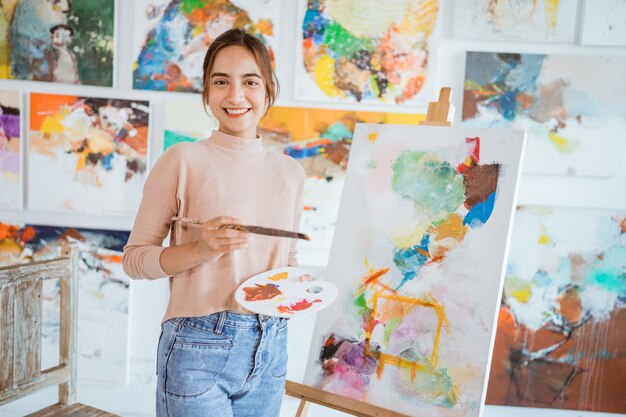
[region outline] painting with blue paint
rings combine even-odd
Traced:
[[[321,312],[316,324],[304,383],[338,395],[366,402],[407,415],[425,417],[448,415],[475,417],[481,416],[483,398],[505,264],[505,256],[520,169],[525,133],[520,131],[418,126],[358,124],[353,137],[342,200],[326,276],[337,284],[344,299]]]
[[[209,46],[217,36],[232,28],[240,28],[255,35],[268,47],[271,57],[274,61],[277,47],[277,24],[280,13],[280,2],[276,0],[224,0],[210,1],[188,0],[135,0],[135,23],[133,81],[133,88],[149,90],[186,92],[202,92],[203,58]]]
[[[546,55],[510,53],[468,52],[466,56],[466,68],[462,118],[464,126],[499,128],[522,128],[529,134],[527,155],[524,170],[529,173],[545,174],[609,176],[616,174],[620,168],[622,151],[624,147],[623,134],[626,129],[626,79],[623,75],[623,70],[626,66],[626,57]]]

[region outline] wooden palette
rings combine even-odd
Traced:
[[[285,267],[264,272],[249,279],[240,285],[235,294],[236,301],[244,308],[258,314],[286,318],[292,318],[304,316],[314,313],[328,306],[337,298],[338,292],[337,286],[327,281],[306,280],[314,278],[311,273],[303,269],[294,267]]]

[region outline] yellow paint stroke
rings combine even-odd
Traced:
[[[550,237],[546,234],[541,234],[537,240],[537,243],[541,245],[548,245],[551,241]]]
[[[524,304],[528,303],[532,295],[532,288],[529,282],[520,279],[516,277],[508,277],[505,282],[505,288],[507,297],[511,297],[515,299],[519,302]]]
[[[443,304],[437,303],[432,295],[428,294],[424,297],[418,298],[401,295],[387,285],[380,282],[381,278],[388,272],[389,268],[374,269],[370,267],[366,258],[365,262],[368,272],[362,279],[363,285],[356,293],[357,297],[367,289],[373,292],[371,299],[371,314],[369,324],[365,330],[365,354],[379,359],[376,376],[381,377],[385,365],[396,366],[410,371],[412,381],[414,381],[416,372],[432,372],[436,368],[439,357],[439,346],[442,328],[449,326]],[[373,319],[383,316],[384,312],[378,312],[378,305],[380,299],[398,303],[404,303],[411,307],[420,306],[433,309],[438,318],[438,322],[433,343],[433,350],[426,364],[415,361],[409,361],[400,357],[370,350],[371,334],[374,323]]]
[[[269,277],[268,276],[268,280],[276,282],[277,281],[284,280],[288,278],[288,272],[282,272],[278,273]]]
[[[576,148],[575,143],[571,141],[566,138],[551,132],[549,134],[549,138],[560,153],[568,153],[572,151]]]
[[[467,230],[467,226],[463,224],[463,218],[455,213],[448,217],[445,221],[438,225],[433,227],[430,229],[431,233],[437,240],[441,240],[447,238],[452,238],[455,240],[459,241],[463,240]]]
[[[316,83],[328,97],[342,96],[344,95],[343,91],[339,89],[335,86],[333,74],[335,70],[335,60],[327,54],[323,54],[316,63],[313,72]]]
[[[64,119],[64,114],[58,113],[51,116],[47,116],[44,120],[40,128],[40,132],[47,136],[51,135],[55,133],[62,133],[64,130],[64,126],[62,122]]]
[[[423,33],[425,37],[428,37],[432,31],[438,14],[438,0],[423,0],[418,3],[410,3],[407,8],[404,14],[404,17],[400,25],[400,32],[415,35],[421,33]]]
[[[398,236],[394,236],[393,240],[395,246],[401,249],[405,249],[410,248],[416,246],[420,244],[426,232],[426,227],[421,226],[417,226],[411,231],[407,234]]]
[[[546,23],[549,28],[551,33],[555,33],[557,22],[558,8],[559,0],[544,0],[544,8]],[[536,0],[533,1],[536,2]]]
[[[378,136],[378,132],[374,132],[370,134],[366,137],[372,142],[375,142]]]

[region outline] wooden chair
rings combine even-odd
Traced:
[[[0,405],[22,398],[52,385],[59,385],[59,402],[27,417],[36,417],[78,416],[85,417],[115,417],[117,416],[76,402],[77,360],[76,346],[77,322],[78,249],[75,243],[62,247],[61,257],[51,260],[21,264],[0,268]],[[43,280],[60,279],[60,356],[59,365],[41,371],[42,319],[42,298]]]

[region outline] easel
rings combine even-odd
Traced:
[[[360,417],[409,417],[409,416],[373,405],[368,403],[352,399],[288,380],[286,383],[285,391],[286,395],[297,398],[301,400],[295,417],[306,417],[311,402],[332,409],[352,415]],[[450,103],[451,87],[441,87],[438,102],[429,102],[428,107],[426,120],[421,122],[420,125],[435,126],[451,126],[452,120],[454,113],[454,106]]]

